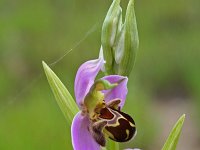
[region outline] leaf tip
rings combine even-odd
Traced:
[[[180,118],[179,120],[183,123],[185,119],[186,115],[184,113]]]
[[[43,61],[42,62],[43,68],[47,77],[49,76],[49,74],[53,72],[47,64]]]
[[[180,120],[184,122],[185,118],[186,115],[184,113],[180,118]]]
[[[43,60],[42,62],[43,68],[46,68],[47,66],[47,65]]]

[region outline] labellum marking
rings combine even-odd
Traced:
[[[111,139],[117,142],[125,142],[129,140],[136,134],[136,130],[135,123],[131,116],[119,110],[119,104],[120,100],[113,100],[107,104],[103,103],[102,103],[101,107],[99,104],[95,109],[97,111],[93,113],[97,114],[95,115],[95,119],[91,120],[93,121],[91,128],[90,126],[90,131],[96,142],[102,146],[105,146],[105,136],[107,136]]]
[[[110,111],[114,114],[115,114],[116,118],[109,121],[105,128],[107,130],[111,133],[113,134],[114,138],[114,139],[110,137],[113,140],[119,142],[123,142],[127,141],[131,139],[135,133],[135,127],[134,123],[135,124],[132,118],[128,115],[118,110],[109,109],[111,110]],[[129,131],[127,135],[126,129],[127,130]],[[134,124],[134,128],[133,126]]]
[[[108,119],[110,120],[115,116],[111,113],[110,112],[108,109],[108,108],[104,107],[106,108],[101,109],[99,117],[104,119]]]
[[[98,121],[100,122],[96,122],[92,124],[89,128],[89,130],[95,140],[99,145],[104,146],[105,146],[106,142],[105,137],[102,131],[106,124],[106,121]]]
[[[108,107],[116,110],[120,110],[119,103],[120,105],[121,100],[119,99],[115,99],[107,103],[107,105]]]

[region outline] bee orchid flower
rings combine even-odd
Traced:
[[[75,116],[72,123],[71,130],[72,139],[72,143],[74,150],[100,150],[101,146],[104,147],[106,144],[106,138],[109,138],[117,142],[125,142],[131,139],[136,133],[136,129],[134,120],[127,114],[121,111],[121,109],[124,105],[127,93],[128,92],[127,87],[128,78],[123,76],[115,75],[109,75],[95,81],[97,75],[103,66],[104,62],[105,61],[101,58],[97,59],[88,61],[82,64],[78,70],[75,80],[75,86],[74,88],[75,92],[76,102],[80,110]]]

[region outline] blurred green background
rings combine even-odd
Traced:
[[[55,101],[52,93],[43,72],[41,61],[43,60],[49,64],[55,61],[72,48],[72,52],[68,54],[52,68],[69,90],[73,93],[73,83],[76,72],[80,64],[89,59],[95,59],[98,55],[100,44],[101,25],[112,0],[59,0],[55,1],[51,0],[1,0],[0,3],[0,150],[71,150],[70,128]],[[149,150],[160,150],[173,125],[181,114],[186,113],[186,119],[178,147],[178,150],[199,149],[200,129],[200,55],[200,0],[174,0],[162,1],[156,0],[152,1],[136,0],[136,12],[140,41],[140,46],[135,67],[129,79],[129,92],[124,111],[132,115],[136,122],[138,130],[137,136],[133,141],[120,145],[121,147],[136,147]],[[122,1],[122,7],[125,10],[128,1]],[[87,34],[92,27],[94,30]]]

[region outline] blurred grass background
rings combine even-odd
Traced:
[[[0,150],[58,150],[71,149],[70,130],[70,126],[66,124],[65,120],[55,101],[43,72],[41,63],[42,59],[48,63],[54,62],[67,51],[74,47],[86,34],[91,28],[95,26],[95,31],[90,33],[89,36],[52,68],[73,94],[73,87],[74,77],[80,64],[89,59],[97,58],[100,45],[101,25],[112,0],[88,0],[84,1],[76,0],[37,0],[33,1],[29,0],[1,0],[0,3]],[[189,149],[198,150],[200,146],[198,142],[200,137],[200,121],[199,117],[200,111],[200,48],[199,44],[200,36],[200,0],[169,0],[164,2],[157,0],[152,1],[136,0],[136,12],[140,41],[140,46],[135,67],[129,79],[129,93],[124,111],[132,115],[137,123],[138,133],[135,140],[125,144],[121,144],[121,147],[137,147],[149,150],[161,149],[164,142],[171,128],[181,114],[186,112],[186,120],[178,147],[179,150],[185,150]],[[127,1],[122,1],[122,7],[126,9]]]

